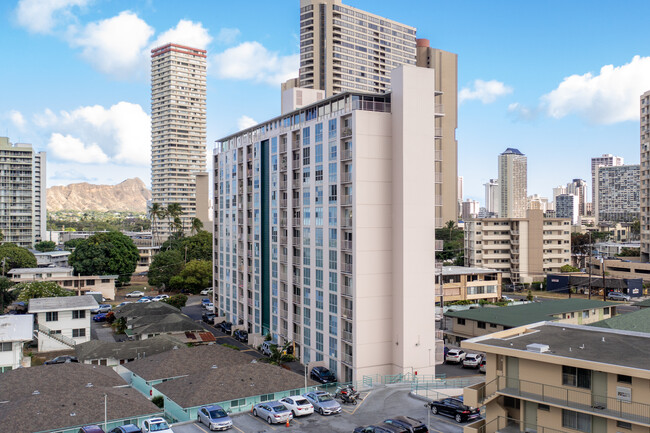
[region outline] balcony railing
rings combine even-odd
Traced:
[[[353,342],[352,337],[352,333],[348,331],[342,331],[342,337],[343,341],[345,341],[351,343]]]
[[[352,251],[352,241],[342,240],[341,243],[341,249],[344,251]]]
[[[353,272],[353,265],[348,263],[341,263],[341,271],[345,273],[350,274]]]
[[[531,432],[533,431],[539,433],[567,433],[562,431],[523,421],[516,419],[508,418],[500,416],[488,422],[484,419],[482,419],[473,423],[466,425],[464,429],[465,433],[490,433],[494,432],[499,433],[512,433]]]
[[[348,365],[353,366],[353,358],[351,354],[343,353],[341,360],[344,363]]]
[[[352,205],[352,196],[350,195],[343,195],[340,197],[340,201],[341,205],[345,206],[349,206]]]
[[[346,173],[341,173],[340,176],[340,182],[343,183],[348,183],[352,182],[352,173],[348,172]]]
[[[347,160],[352,159],[352,149],[341,150],[341,160]]]
[[[347,318],[352,319],[353,318],[353,314],[352,309],[347,308],[343,307],[342,309],[341,307],[341,312],[342,316]]]
[[[301,186],[301,180],[299,179],[294,179],[292,182],[293,189],[294,188],[300,188]]]
[[[352,218],[343,218],[341,221],[341,227],[344,228],[352,228]]]

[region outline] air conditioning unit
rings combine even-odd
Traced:
[[[538,353],[543,353],[549,351],[550,348],[549,345],[541,344],[537,343],[527,344],[526,349],[528,351]]]

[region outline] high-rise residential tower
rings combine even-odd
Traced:
[[[44,241],[45,231],[46,211],[45,192],[46,188],[45,167],[45,152],[36,153],[33,149],[31,144],[17,143],[12,145],[7,137],[0,137],[0,190],[0,230],[3,236],[3,242],[12,243],[25,248],[33,248],[35,242]]]
[[[587,181],[580,179],[574,179],[567,184],[567,193],[575,195],[578,199],[578,215],[582,216],[586,215],[586,208],[585,204],[587,199]]]
[[[485,190],[485,207],[487,212],[496,215],[498,214],[500,207],[500,194],[498,180],[496,179],[489,179],[489,181],[484,184]]]
[[[219,140],[214,153],[214,204],[218,217],[215,223],[214,252],[214,282],[217,313],[257,334],[271,333],[276,343],[294,342],[296,356],[305,364],[319,361],[335,372],[340,381],[358,380],[365,375],[413,372],[432,374],[435,366],[435,323],[434,298],[435,254],[434,201],[422,199],[435,194],[434,147],[425,144],[434,140],[434,70],[404,65],[392,72],[392,93],[342,93],[301,108]]]
[[[640,244],[641,260],[645,262],[650,261],[650,90],[640,96],[640,164],[642,168],[640,172]]]
[[[164,207],[175,203],[180,204],[183,213],[181,219],[184,230],[189,230],[192,219],[196,216],[196,174],[206,170],[206,51],[171,43],[151,50],[152,152],[151,165],[152,185],[152,203],[158,203]],[[160,219],[158,229],[163,241],[172,231],[166,219]]]
[[[591,160],[592,191],[592,209],[595,209],[596,195],[596,168],[599,166],[609,167],[612,166],[622,166],[624,163],[624,158],[622,157],[615,156],[611,154],[604,154],[599,157],[592,157]]]
[[[499,155],[498,164],[498,181],[500,188],[500,199],[499,218],[525,218],[528,203],[527,190],[527,157],[517,149],[511,148],[507,148],[503,153]]]
[[[579,197],[571,193],[569,194],[562,194],[558,195],[556,199],[555,210],[557,218],[567,218],[571,220],[571,224],[576,225],[578,224],[580,215],[579,210]]]
[[[611,166],[610,167],[600,166],[596,166],[596,198],[594,212],[597,222],[632,222],[640,216],[640,165],[635,165]]]

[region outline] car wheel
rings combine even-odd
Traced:
[[[273,422],[271,417],[269,417],[271,416],[267,417],[267,420],[268,424],[272,424]]]
[[[457,423],[461,423],[462,422],[462,418],[460,414],[456,414],[455,419]]]
[[[438,412],[438,408],[435,406],[431,406],[431,410],[432,414],[436,415]]]
[[[257,416],[257,412],[256,409],[253,409],[253,416]]]
[[[298,414],[296,410],[291,411],[293,412],[294,416],[294,417],[298,417]]]
[[[319,408],[319,413],[322,415],[326,415],[324,414],[324,410],[323,408]]]

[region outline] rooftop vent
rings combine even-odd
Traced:
[[[531,352],[542,353],[549,351],[549,346],[544,344],[534,343],[533,344],[529,344],[526,346],[526,350]]]

